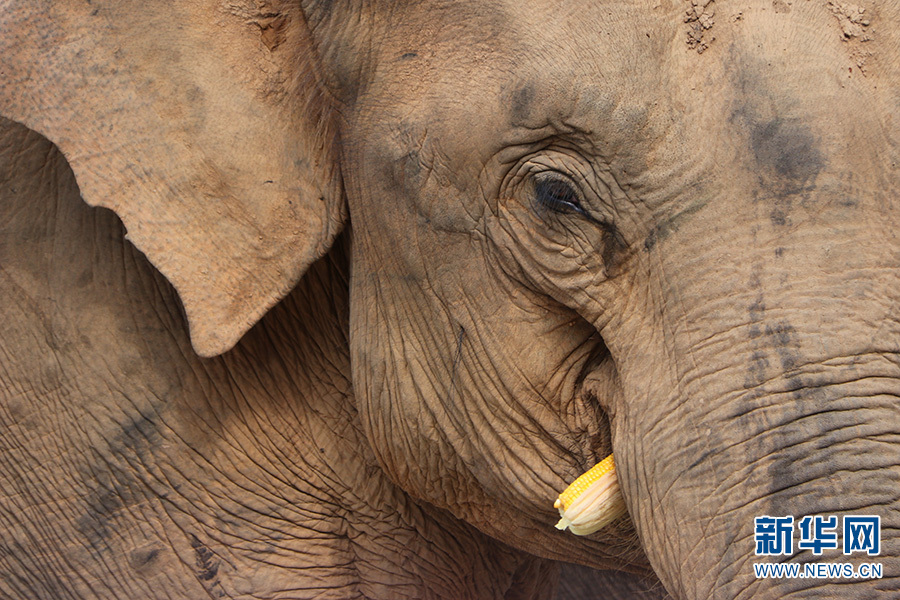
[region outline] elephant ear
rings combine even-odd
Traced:
[[[168,2],[127,2],[119,0],[12,0],[0,12],[0,113],[45,135],[59,147],[71,165],[85,201],[114,210],[126,226],[129,238],[174,285],[185,307],[194,348],[202,356],[213,356],[230,349],[261,316],[291,290],[311,263],[326,253],[346,218],[336,160],[336,132],[306,23],[297,3],[278,0],[187,0]]]

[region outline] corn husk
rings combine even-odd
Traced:
[[[597,531],[625,513],[626,509],[620,490],[615,469],[613,455],[611,454],[579,477],[564,491],[560,494],[554,505],[559,511],[561,517],[555,528],[562,530],[568,529],[576,535],[588,535]]]

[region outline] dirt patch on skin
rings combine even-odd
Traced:
[[[838,20],[842,31],[843,38],[847,41],[857,37],[860,41],[869,41],[871,38],[867,29],[871,23],[866,17],[864,8],[848,3],[837,1],[828,1],[828,7]]]
[[[853,4],[836,0],[831,0],[826,3],[829,9],[838,21],[841,31],[841,39],[850,45],[849,53],[861,73],[866,74],[866,62],[873,54],[864,44],[872,40],[872,33],[870,29],[870,21],[864,8]]]
[[[716,38],[710,33],[714,24],[715,8],[715,0],[691,0],[689,9],[687,9],[684,21],[688,26],[687,37],[686,42],[689,48],[696,49],[698,53],[703,53]]]
[[[773,0],[772,4],[773,8],[776,13],[786,14],[791,12],[791,3],[783,0]]]

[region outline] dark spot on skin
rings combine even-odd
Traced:
[[[613,223],[601,223],[603,230],[602,242],[603,246],[601,254],[602,255],[603,263],[607,276],[613,276],[617,270],[622,252],[626,248],[626,243],[622,235]]]
[[[797,203],[808,210],[816,210],[808,205],[815,200],[816,179],[826,163],[818,138],[803,120],[805,113],[797,109],[802,106],[773,81],[767,64],[747,60],[752,54],[741,53],[737,46],[731,46],[729,68],[733,75],[736,92],[743,102],[732,114],[730,120],[748,140],[750,163],[748,167],[758,179],[758,186],[752,192],[754,202],[770,204],[769,218],[772,225],[779,228],[792,225],[791,215]]]
[[[519,123],[528,120],[532,107],[535,96],[535,90],[532,84],[525,84],[514,91],[511,96],[510,103],[511,116],[513,123]]]
[[[795,346],[796,338],[796,332],[793,326],[783,320],[775,323],[767,324],[761,333],[758,325],[751,325],[749,335],[750,339],[764,339],[766,344],[766,348],[761,348],[754,352],[748,368],[748,375],[744,385],[745,390],[757,386],[776,374],[767,374],[766,371],[770,365],[768,357],[768,350],[773,349],[778,358],[781,369],[781,374],[788,378],[789,373],[796,370],[801,363],[801,358]],[[751,310],[751,319],[762,320],[762,310]],[[796,385],[802,387],[804,382],[797,380]]]
[[[400,60],[407,60],[418,57],[417,53],[413,52],[407,52],[400,56]]]
[[[787,322],[781,321],[766,326],[765,332],[779,357],[782,370],[782,374],[786,375],[797,368],[800,363],[800,356],[795,346],[796,332],[795,328]]]
[[[773,225],[780,226],[788,225],[789,221],[784,209],[779,207],[775,207],[770,214],[770,219]]]
[[[789,355],[785,355],[781,357],[781,361],[782,369],[786,372],[793,371],[797,366],[797,362],[796,357]]]
[[[197,577],[203,581],[211,581],[216,577],[219,566],[219,562],[215,557],[214,553],[199,540],[194,534],[190,534],[190,543],[195,553],[195,563],[197,570]]]
[[[751,123],[750,137],[751,145],[756,161],[761,167],[778,175],[789,189],[802,188],[807,183],[814,179],[824,166],[822,157],[817,147],[816,140],[807,128],[801,124],[789,121],[777,117],[764,123]]]
[[[771,325],[766,325],[765,334],[771,338],[776,348],[786,348],[790,343],[794,334],[794,329],[790,324],[783,322],[778,322]]]
[[[645,239],[644,244],[644,250],[649,251],[657,244],[659,232],[657,227],[654,227],[650,232]]]
[[[804,512],[804,508],[796,503],[804,498],[798,495],[796,486],[809,482],[810,476],[806,470],[797,466],[809,458],[809,449],[799,442],[818,438],[825,439],[824,433],[835,430],[837,423],[834,415],[819,408],[829,404],[837,396],[826,381],[791,376],[786,378],[784,389],[791,394],[792,401],[784,403],[785,416],[781,420],[788,425],[780,427],[778,434],[769,438],[770,449],[765,454],[776,458],[768,469],[770,497],[773,508],[781,514],[790,514],[794,511]],[[827,460],[827,453],[823,453],[822,459]],[[796,425],[802,420],[803,426]]]
[[[818,383],[812,384],[797,372],[804,363],[797,347],[797,331],[789,321],[782,320],[767,323],[764,328],[764,335],[755,341],[761,346],[753,355],[748,371],[748,381],[755,381],[754,397],[734,412],[736,418],[746,415],[760,405],[758,401],[774,393],[780,394],[775,397],[781,406],[778,429],[771,434],[758,437],[763,447],[752,452],[760,456],[774,456],[775,460],[766,468],[771,506],[759,509],[785,515],[799,508],[795,505],[788,510],[779,504],[784,498],[797,499],[791,489],[807,480],[802,470],[797,468],[796,464],[806,458],[807,450],[798,445],[797,440],[805,434],[793,424],[825,401]],[[778,358],[780,370],[775,372],[767,372],[771,365],[766,355],[773,352]],[[815,427],[830,427],[826,417],[815,421]],[[752,425],[745,421],[744,428],[758,428],[759,424]],[[790,401],[781,400],[785,394],[790,394]],[[766,382],[765,390],[758,386]],[[767,430],[772,424],[765,424]]]
[[[749,317],[751,322],[756,323],[760,322],[762,320],[766,307],[762,296],[760,295],[748,308]]]
[[[150,462],[150,450],[161,441],[157,424],[150,416],[139,414],[125,424],[119,433],[105,446],[92,448],[96,458],[80,475],[88,490],[84,498],[84,513],[76,520],[76,528],[93,551],[104,552],[108,550],[107,541],[113,531],[116,515],[122,510],[143,500],[146,486],[139,478],[137,465],[131,465],[128,461],[144,464]]]
[[[754,388],[764,381],[767,368],[768,370],[769,362],[766,353],[762,351],[757,351],[752,354],[751,359],[748,365],[748,374],[742,386],[746,389]]]
[[[791,393],[794,397],[799,399],[797,394],[806,387],[803,381],[800,377],[788,377],[786,380],[785,390]],[[796,365],[792,364],[791,369]]]
[[[132,568],[136,570],[140,570],[151,566],[157,559],[160,553],[159,548],[141,548],[131,552],[129,558],[129,562]]]
[[[85,512],[76,522],[76,528],[93,550],[104,551],[108,549],[106,543],[110,533],[108,526],[110,517],[125,506],[126,491],[119,485],[115,478],[106,473],[97,475],[96,480],[86,498],[87,507]]]

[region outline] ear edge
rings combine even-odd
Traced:
[[[271,82],[248,84],[239,60],[218,69],[215,43],[205,50],[208,72],[193,64],[177,69],[176,78],[200,70],[200,80],[173,83],[162,77],[172,69],[139,62],[145,48],[158,46],[119,22],[109,31],[78,31],[86,11],[66,15],[74,23],[72,31],[60,31],[59,23],[46,21],[50,33],[37,31],[45,16],[29,15],[26,7],[22,25],[11,12],[0,18],[0,29],[12,33],[1,53],[10,58],[0,83],[0,112],[52,140],[69,161],[86,203],[114,210],[128,229],[128,238],[172,284],[181,299],[188,321],[192,344],[199,356],[214,356],[229,350],[264,314],[294,287],[311,264],[326,253],[347,220],[336,155],[337,127],[333,108],[313,63],[314,53],[302,13],[297,11],[278,21],[280,43],[272,45],[271,15],[263,15],[265,27],[250,12],[228,22],[231,43],[240,37],[245,51],[265,54],[259,62],[265,67],[278,58],[293,69],[281,88],[258,95]],[[210,111],[192,122],[193,96],[212,97]],[[250,158],[228,155],[237,139],[247,143]],[[92,59],[86,64],[66,62],[66,49]],[[244,117],[251,131],[244,132],[233,124]],[[161,90],[141,86],[155,80],[164,86]],[[121,71],[131,80],[110,79]],[[252,264],[244,264],[246,254],[254,254]],[[169,113],[182,116],[184,121],[166,118]],[[247,29],[264,39],[253,40]],[[183,210],[198,204],[200,210]]]
[[[302,278],[313,263],[326,255],[336,238],[344,230],[345,218],[341,217],[329,227],[319,246],[306,258],[296,263],[296,273],[292,276],[267,285],[251,281],[250,286],[273,290],[268,294],[255,296],[250,304],[242,307],[236,319],[233,306],[220,306],[215,303],[193,298],[193,286],[187,285],[179,286],[178,278],[159,269],[172,284],[182,301],[187,319],[192,347],[199,356],[206,358],[215,357],[231,350],[249,330],[253,328],[273,307],[286,297]]]

